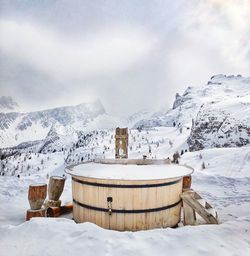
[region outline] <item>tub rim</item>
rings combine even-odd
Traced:
[[[185,164],[181,164],[167,163],[167,159],[97,159],[93,161],[88,161],[80,164],[76,164],[68,166],[65,167],[65,172],[73,177],[85,178],[88,179],[100,181],[103,180],[107,180],[117,182],[117,181],[128,182],[132,182],[130,181],[137,182],[160,181],[163,180],[174,179],[183,178],[183,177],[192,175],[195,170],[190,166]],[[155,165],[159,165],[160,161],[163,163],[160,165],[168,165],[166,164],[172,165],[185,167],[189,169],[190,171],[188,174],[184,175],[178,175],[173,177],[157,178],[159,179],[154,178],[150,179],[132,179],[112,178],[104,178],[92,177],[81,175],[77,175],[73,173],[73,169],[72,168],[76,166],[89,163],[106,164],[117,164],[132,165],[133,163],[130,162],[134,161],[140,160],[140,164],[134,164],[135,165],[153,165],[155,164],[141,164],[143,161],[148,160],[155,160],[159,163]],[[122,161],[117,161],[117,160],[121,160]],[[110,162],[115,161],[112,163]],[[121,162],[125,161],[124,162],[124,163]]]

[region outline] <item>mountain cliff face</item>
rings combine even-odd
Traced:
[[[83,129],[90,122],[98,116],[105,114],[105,110],[103,106],[100,101],[97,101],[93,103],[86,103],[75,106],[62,107],[48,110],[25,113],[12,112],[8,113],[0,113],[0,139],[1,147],[5,147],[14,146],[20,143],[27,141],[31,141],[43,139],[47,136],[52,126],[57,124],[63,127],[72,127],[76,129]]]
[[[176,93],[176,98],[173,104],[173,108],[165,112],[159,112],[152,115],[149,118],[141,120],[135,124],[134,128],[151,128],[157,126],[163,126],[192,127],[190,131],[190,135],[187,141],[190,150],[193,151],[211,147],[225,147],[242,146],[250,143],[250,77],[246,78],[239,75],[235,76],[216,75],[211,78],[206,85],[199,87],[188,87],[182,96]]]
[[[238,146],[238,147],[246,145],[250,143],[250,78],[247,79],[239,77],[233,77],[215,76],[208,82],[208,86],[214,87],[218,92],[217,97],[214,96],[212,101],[207,102],[201,105],[196,117],[193,122],[191,133],[187,141],[191,152],[192,151],[200,150],[204,148],[221,147],[233,147]]]

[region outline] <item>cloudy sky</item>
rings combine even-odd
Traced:
[[[114,115],[124,116],[143,109],[156,109],[171,106],[176,91],[182,93],[187,86],[196,86],[204,84],[212,75],[220,73],[250,75],[250,0],[164,0],[39,0],[1,0],[0,17],[0,95],[10,95],[26,110],[35,110],[92,101],[99,98],[108,112]]]

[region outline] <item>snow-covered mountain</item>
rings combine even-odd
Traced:
[[[46,138],[53,127],[60,131],[65,130],[65,134],[71,136],[66,131],[72,131],[72,129],[81,130],[88,126],[88,124],[94,121],[94,119],[105,114],[106,113],[104,108],[100,101],[97,101],[92,103],[84,103],[79,105],[73,106],[62,107],[40,111],[25,113],[12,112],[8,113],[0,113],[0,141],[1,147],[6,147],[15,146],[21,143],[29,141],[41,140]]]
[[[190,136],[188,140],[189,147],[191,151],[200,150],[204,148],[221,147],[226,147],[243,146],[250,143],[250,94],[249,90],[250,84],[250,78],[235,77],[231,76],[227,77],[220,75],[212,78],[208,83],[207,90],[204,90],[206,97],[212,99],[204,102],[200,107],[193,123]],[[211,93],[213,89],[216,90],[218,94]]]
[[[189,127],[191,132],[187,142],[191,151],[205,148],[214,147],[242,146],[250,143],[250,83],[250,77],[245,78],[239,75],[235,76],[216,75],[211,78],[206,85],[199,87],[188,87],[181,97],[177,92],[176,98],[173,104],[173,108],[166,112],[160,112],[153,114],[150,118],[141,120],[135,124],[135,127],[145,128],[149,128],[157,126],[166,126]]]
[[[127,124],[129,128],[133,128],[137,123],[146,118],[148,118],[152,116],[152,111],[144,109],[129,116],[126,121],[127,121]]]
[[[127,119],[117,118],[107,114],[100,101],[86,104],[86,103],[75,106],[65,107],[27,113],[9,112],[11,113],[0,113],[0,140],[1,148],[5,147],[16,146],[21,143],[17,148],[24,148],[25,144],[29,148],[36,148],[36,152],[60,150],[63,147],[70,147],[81,139],[82,134],[90,133],[95,130],[112,129],[118,126],[127,126],[131,128],[138,128],[171,127],[175,126],[178,129],[187,130],[187,141],[182,143],[188,143],[190,151],[200,150],[204,148],[219,147],[242,146],[250,143],[250,77],[217,75],[211,78],[206,85],[199,87],[188,87],[182,96],[177,93],[172,109],[159,111],[151,114],[150,111],[142,111],[134,114]]]

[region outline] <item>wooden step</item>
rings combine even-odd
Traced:
[[[196,221],[196,213],[200,215],[206,222],[208,224],[218,224],[218,217],[216,212],[211,205],[204,200],[198,193],[192,190],[190,190],[183,193],[182,193],[181,197],[183,201],[184,221],[184,225],[194,225]]]

